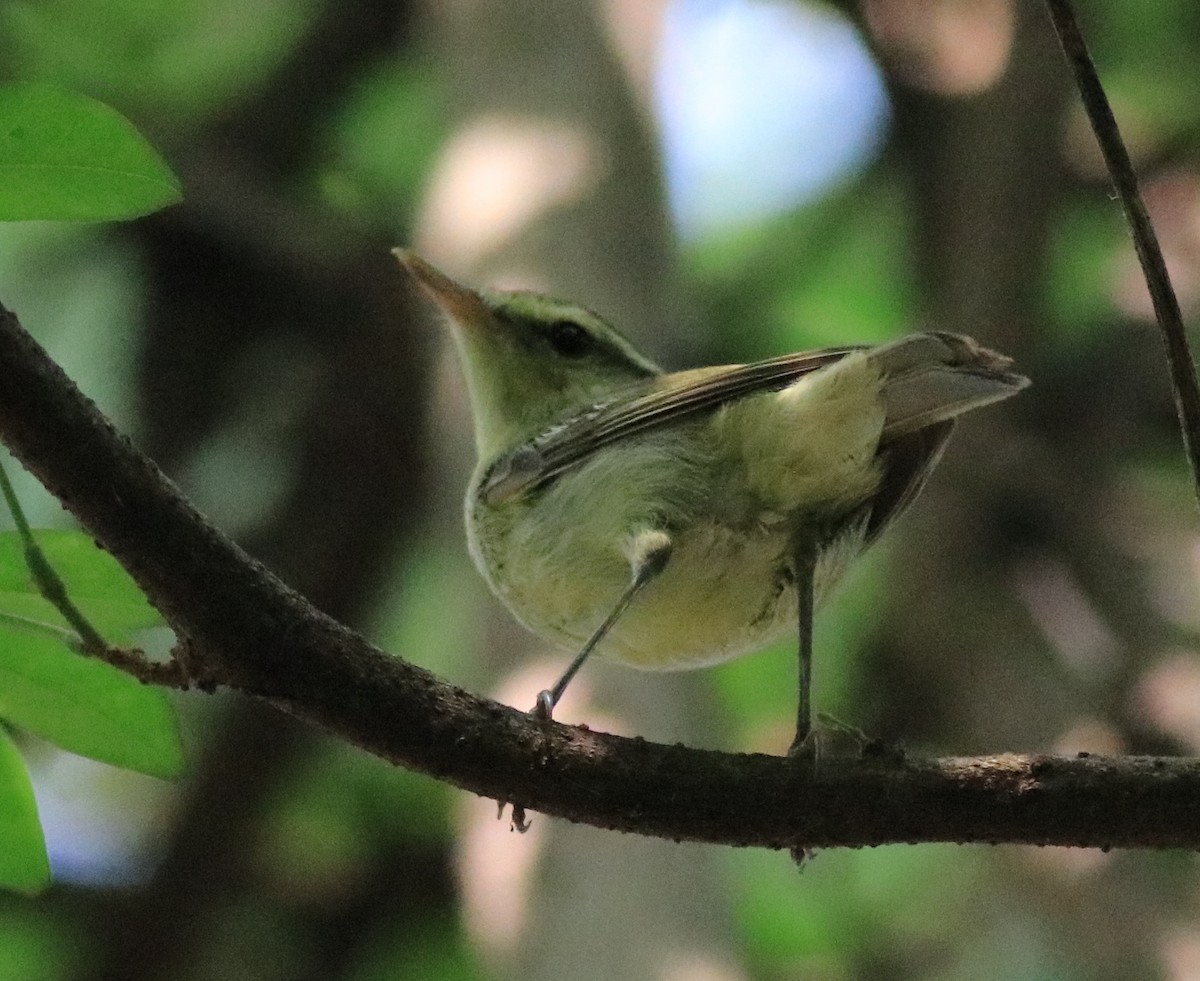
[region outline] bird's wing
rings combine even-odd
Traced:
[[[833,363],[860,347],[843,347],[791,354],[750,364],[704,368],[657,376],[620,395],[566,419],[539,436],[513,449],[496,461],[483,478],[481,492],[488,503],[497,504],[548,482],[559,474],[586,461],[600,449],[646,431],[709,412],[730,401],[758,392],[782,389],[801,376]]]

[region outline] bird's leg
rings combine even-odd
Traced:
[[[662,530],[646,530],[633,537],[630,550],[631,580],[612,610],[590,637],[552,688],[540,692],[531,714],[540,719],[549,720],[565,689],[592,652],[644,587],[666,568],[672,549],[672,539]]]
[[[811,724],[812,652],[812,637],[814,606],[814,578],[817,555],[817,548],[812,539],[802,533],[798,533],[793,544],[793,562],[798,603],[798,656],[799,666],[797,724],[795,737],[788,752],[788,756],[815,755],[816,745]]]
[[[540,692],[535,705],[530,713],[534,718],[548,721],[566,688],[592,652],[644,587],[663,571],[670,558],[673,544],[669,535],[660,530],[644,530],[632,538],[629,552],[631,579],[612,610],[575,656],[563,674],[551,688]],[[512,829],[524,834],[530,826],[523,805],[512,802]],[[500,799],[498,817],[502,815],[506,802]]]

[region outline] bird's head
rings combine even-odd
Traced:
[[[660,369],[631,345],[616,329],[585,308],[532,292],[477,291],[457,283],[411,251],[396,248],[395,253],[402,267],[448,320],[467,380],[480,460],[490,460],[540,432],[575,409],[582,410],[638,382],[660,374]]]

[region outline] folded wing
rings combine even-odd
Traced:
[[[885,413],[880,449],[885,458],[884,494],[877,507],[879,527],[915,495],[945,442],[955,415],[1014,394],[1029,382],[1010,370],[1011,361],[959,335],[935,332],[912,335],[876,348],[848,347],[793,354],[751,364],[705,368],[658,376],[611,400],[570,418],[501,458],[484,478],[482,491],[489,503],[496,504],[547,483],[557,475],[585,461],[598,450],[646,431],[709,412],[751,394],[782,390],[804,376],[834,364],[853,351],[865,351],[882,376]]]

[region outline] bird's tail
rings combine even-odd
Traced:
[[[886,444],[920,430],[954,418],[968,411],[1012,396],[1030,384],[1027,378],[1012,371],[1010,359],[979,345],[969,337],[945,332],[929,332],[909,336],[871,350],[868,356],[879,368],[884,379],[885,420],[881,443]]]

